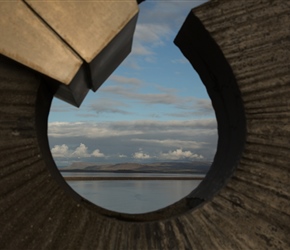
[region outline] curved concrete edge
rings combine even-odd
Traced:
[[[218,127],[218,140],[217,151],[212,165],[203,182],[188,196],[189,202],[194,202],[195,197],[201,201],[205,201],[209,200],[223,187],[234,172],[240,159],[245,144],[246,128],[245,114],[240,92],[231,68],[219,47],[210,35],[198,18],[191,11],[174,41],[184,55],[189,61],[200,77],[206,88],[215,111]]]

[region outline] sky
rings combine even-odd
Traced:
[[[173,43],[175,37],[186,17],[192,8],[201,4],[206,1],[145,1],[139,5],[140,11],[133,41],[133,45],[131,53],[95,93],[90,91],[80,108],[74,107],[54,97],[49,117],[48,134],[51,151],[55,161],[59,167],[66,166],[78,161],[84,162],[107,163],[137,162],[188,161],[212,161],[215,154],[217,142],[217,126],[214,112],[211,103],[204,86],[199,77],[190,64]]]

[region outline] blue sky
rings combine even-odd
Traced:
[[[146,1],[139,5],[140,11],[135,33],[132,52],[115,71],[96,93],[90,91],[80,108],[76,108],[55,98],[52,105],[49,120],[49,129],[48,134],[52,153],[56,162],[60,166],[64,166],[76,161],[84,161],[100,163],[135,162],[149,161],[194,160],[204,160],[211,161],[215,153],[217,140],[216,122],[214,113],[206,91],[197,74],[173,43],[175,37],[190,10],[206,1]]]

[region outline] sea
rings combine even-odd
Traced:
[[[201,181],[199,180],[107,180],[79,180],[75,181],[67,181],[68,185],[84,198],[95,204],[108,210],[131,214],[137,214],[151,212],[170,205],[183,198],[194,190],[198,186]],[[90,173],[64,172],[60,172],[64,177],[69,176],[77,176],[120,177],[147,177],[205,177],[201,174],[179,174],[147,173]]]

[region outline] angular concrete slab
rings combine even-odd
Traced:
[[[1,36],[0,41],[0,53],[35,70],[60,82],[65,84],[69,84],[83,63],[81,59],[74,53],[72,49],[59,38],[52,29],[51,29],[40,19],[21,1],[15,2],[0,2],[0,32]]]
[[[103,1],[48,1],[42,0],[40,1],[26,0],[29,5],[67,44],[72,47],[81,58],[85,60],[88,75],[87,80],[87,84],[95,91],[100,87],[131,51],[133,36],[137,20],[138,8],[137,0]],[[77,83],[73,85],[79,88]],[[81,98],[76,96],[75,99]]]
[[[0,3],[0,31],[1,35],[0,46],[0,53],[5,56],[18,62],[42,74],[47,84],[51,86],[55,96],[75,106],[80,106],[90,88],[96,91],[126,57],[131,51],[133,35],[137,21],[138,9],[137,0],[122,0],[120,1],[17,1]]]
[[[126,25],[138,12],[138,5],[136,0],[103,1],[53,1],[39,0],[41,1],[26,0],[27,3],[51,26],[62,38],[67,43],[88,63],[92,61]]]

